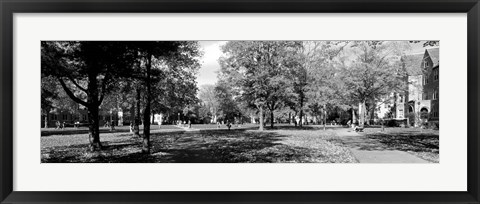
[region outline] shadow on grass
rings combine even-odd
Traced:
[[[394,150],[414,152],[428,152],[439,153],[439,136],[436,134],[427,133],[407,132],[381,133],[375,132],[377,133],[368,133],[364,136],[360,137],[345,137],[344,143],[349,146],[361,150],[371,151]]]
[[[273,127],[267,126],[266,125],[265,130],[321,130],[325,129],[323,125],[310,125],[296,126],[292,125],[280,124],[281,125],[277,125],[272,128]],[[345,127],[339,126],[330,126],[326,125],[325,128],[327,130],[332,130],[344,128]],[[256,129],[258,129],[257,127]]]
[[[391,135],[381,134],[369,134],[367,137],[371,139],[374,139],[378,141],[382,144],[389,148],[402,151],[423,152],[439,152],[439,135],[429,134],[415,135],[404,133],[396,133]]]
[[[84,134],[88,134],[90,130],[86,129],[71,129],[57,130],[53,129],[51,130],[43,130],[41,131],[41,135],[42,137],[56,135],[65,135]],[[117,129],[113,131],[111,131],[108,129],[99,129],[100,133],[119,133],[129,132],[129,129]]]
[[[69,135],[84,134],[88,134],[90,129],[82,127],[80,128],[75,128],[57,129],[51,128],[45,129],[41,128],[41,135],[42,137],[55,135]],[[127,133],[131,132],[129,126],[118,126],[120,127],[115,127],[115,131],[110,131],[110,129],[105,127],[100,127],[99,131],[100,131],[101,134],[110,133]],[[175,126],[169,125],[164,125],[160,127],[157,125],[151,125],[151,131],[160,130],[167,132],[170,131],[182,131],[182,129]],[[143,129],[143,126],[140,126],[140,130],[142,133]]]
[[[275,162],[311,162],[310,156],[314,153],[312,149],[300,147],[292,147],[279,143],[285,136],[270,132],[247,131],[243,129],[241,130],[205,130],[193,132],[185,132],[155,133],[151,135],[151,154],[142,154],[140,149],[141,145],[141,138],[133,138],[116,142],[104,142],[104,148],[98,152],[88,152],[88,144],[66,146],[42,149],[42,162],[51,162],[55,163],[59,162],[96,163],[150,163],[154,162],[177,163],[225,163],[248,162],[260,162],[264,163]]]

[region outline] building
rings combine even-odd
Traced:
[[[430,101],[430,109],[428,110],[429,116],[429,125],[439,125],[439,48],[433,48],[425,50],[425,55],[423,61],[423,69],[424,73],[423,77],[423,100],[427,100]]]
[[[407,113],[405,110],[408,106],[407,102],[408,100],[407,95],[407,91],[406,91],[402,93],[392,93],[384,98],[376,104],[375,116],[374,122],[376,123],[380,122],[379,118],[380,119],[391,121],[393,126],[395,124],[399,125],[404,126],[407,120]]]
[[[62,125],[65,121],[66,127],[73,126],[75,122],[79,122],[82,126],[86,126],[88,123],[88,113],[86,108],[79,108],[75,111],[67,110],[62,110],[58,109],[53,111],[51,111],[47,114],[42,114],[41,119],[41,127],[44,128],[46,124],[49,128],[56,127],[56,121],[61,122]],[[122,111],[108,111],[100,109],[99,112],[99,125],[104,126],[108,122],[114,121],[117,126],[123,126],[125,118]]]
[[[376,113],[379,118],[388,118],[402,123],[406,122],[410,126],[419,127],[427,123],[430,128],[439,128],[439,48],[430,48],[421,53],[419,53],[404,55],[401,59],[404,69],[407,73],[406,81],[408,86],[405,92],[401,93],[393,93],[384,101],[378,104]]]
[[[410,121],[409,120],[410,125],[418,127],[427,122],[430,127],[435,128],[439,128],[439,48],[429,48],[431,49],[426,49],[421,58],[417,55],[411,56],[409,60],[405,60],[405,65],[409,73],[408,80],[408,105],[405,114],[409,117]]]

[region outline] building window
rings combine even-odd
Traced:
[[[438,98],[438,92],[436,89],[433,93],[433,100],[437,100]]]
[[[424,68],[426,68],[430,65],[429,64],[427,60],[424,60]]]
[[[428,76],[426,75],[422,78],[424,78],[424,85],[427,85],[428,83]]]
[[[434,79],[435,81],[439,80],[439,69],[438,68],[433,70],[434,75]]]

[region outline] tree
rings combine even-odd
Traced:
[[[326,110],[328,105],[340,105],[339,95],[341,97],[341,82],[338,78],[338,67],[340,66],[340,62],[337,57],[349,43],[340,41],[304,41],[302,44],[302,48],[301,57],[302,65],[300,69],[300,73],[295,73],[294,76],[301,76],[296,81],[296,92],[298,96],[298,101],[300,109],[300,124],[302,123],[303,113],[303,107],[306,102],[316,118],[321,113],[321,109],[323,109],[324,121],[326,118]]]
[[[153,42],[141,41],[136,42],[129,42],[138,52],[144,68],[144,83],[146,88],[144,96],[145,96],[145,105],[143,113],[144,128],[142,152],[146,153],[150,153],[150,127],[151,105],[153,100],[157,98],[153,97],[152,85],[155,81],[160,82],[162,77],[165,78],[181,79],[174,82],[176,88],[181,88],[177,92],[181,94],[182,101],[190,102],[192,98],[185,95],[192,92],[187,90],[193,90],[196,92],[195,82],[191,83],[184,83],[187,81],[194,81],[194,75],[192,75],[199,66],[198,58],[201,54],[198,43],[193,41],[157,41]],[[168,68],[170,71],[166,71]],[[167,96],[165,94],[160,95]]]
[[[423,47],[430,47],[439,46],[439,41],[408,41],[411,43],[419,43],[423,42]]]
[[[264,108],[270,109],[271,119],[271,128],[274,124],[274,110],[281,107],[286,98],[290,97],[292,92],[291,79],[288,73],[292,66],[297,66],[297,61],[293,59],[301,44],[294,41],[230,41],[222,47],[222,51],[226,54],[226,57],[220,59],[221,69],[222,74],[220,75],[226,81],[232,81],[239,88],[243,99],[259,110],[260,124],[259,130],[263,130],[264,114]]]
[[[89,125],[89,136],[90,146],[92,150],[97,150],[101,149],[101,144],[99,134],[99,108],[104,98],[114,84],[116,78],[121,76],[131,65],[128,63],[131,62],[128,50],[122,43],[117,42],[81,41],[83,42],[68,41],[62,42],[42,41],[41,46],[41,58],[42,74],[56,78],[67,95],[75,102],[86,107],[88,111]]]
[[[214,90],[215,96],[215,97],[219,103],[219,109],[218,107],[219,113],[219,115],[222,120],[227,120],[233,123],[233,122],[237,121],[238,122],[240,121],[243,115],[239,106],[239,104],[236,99],[236,97],[238,98],[231,87],[229,87],[229,84],[221,80],[217,82],[217,83]]]
[[[302,127],[303,125],[303,116],[304,106],[306,98],[306,88],[309,82],[308,75],[308,70],[317,59],[317,55],[316,54],[319,43],[318,41],[314,42],[306,41],[302,43],[301,48],[297,54],[297,58],[299,65],[292,67],[291,71],[291,75],[293,80],[293,90],[295,94],[291,99],[293,100],[289,104],[290,108],[296,111],[294,112],[299,112],[299,126]]]
[[[131,117],[135,117],[135,108],[136,100],[135,102],[136,89],[134,85],[132,85],[136,82],[132,79],[126,79],[122,80],[117,80],[116,86],[112,88],[110,92],[104,99],[100,107],[101,110],[110,112],[111,115],[113,111],[120,111],[124,112],[124,117],[128,115]],[[126,112],[130,109],[130,113]],[[126,121],[129,122],[131,121]]]
[[[55,78],[48,76],[43,76],[43,72],[42,74],[41,83],[41,104],[42,114],[44,117],[44,123],[43,128],[48,128],[49,113],[55,108],[54,106],[55,100],[59,99],[58,98],[57,85]]]
[[[367,103],[373,104],[369,107],[373,110],[376,102],[396,91],[403,91],[406,87],[405,71],[400,64],[399,60],[403,50],[405,50],[405,44],[399,42],[377,41],[360,41],[356,42],[352,42],[352,48],[357,54],[355,58],[342,70],[342,81],[345,82],[346,89],[349,95],[359,106],[359,120],[361,127],[365,122],[365,117],[367,110]]]
[[[204,107],[211,116],[212,118],[211,123],[217,123],[218,111],[220,103],[215,92],[215,85],[209,84],[205,84],[207,85],[202,85],[200,88],[198,97],[201,100]]]
[[[156,71],[155,77],[152,78],[155,89],[151,90],[154,97],[152,103],[152,110],[156,113],[176,114],[181,112],[186,108],[193,108],[198,104],[197,95],[198,90],[195,78],[199,68],[200,67],[199,58],[202,54],[199,50],[198,42],[190,41],[184,42],[177,42],[178,49],[170,52],[171,53],[159,59],[155,59],[153,65],[156,67],[151,71]]]

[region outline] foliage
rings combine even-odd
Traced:
[[[348,103],[347,97],[345,95],[344,85],[341,73],[340,71],[342,66],[342,54],[344,50],[349,44],[349,42],[337,41],[315,41],[311,42],[304,42],[305,56],[307,76],[307,83],[304,88],[307,100],[307,105],[314,116],[319,116],[323,110],[324,114],[327,108],[340,107],[344,107],[343,105]]]
[[[173,114],[181,112],[185,108],[189,107],[199,102],[196,96],[198,90],[195,78],[200,66],[199,58],[202,54],[199,49],[199,46],[197,42],[189,41],[177,41],[176,44],[176,49],[172,50],[167,54],[153,60],[153,67],[152,71],[156,71],[159,73],[152,75],[154,87],[152,90],[153,99],[152,100],[152,110],[157,113],[162,113]]]
[[[229,41],[222,49],[226,56],[220,59],[221,69],[221,73],[220,77],[225,81],[231,81],[238,89],[242,99],[251,106],[259,110],[261,124],[260,129],[263,129],[263,109],[268,107],[273,118],[273,111],[285,105],[285,101],[293,94],[292,78],[289,74],[292,67],[299,66],[296,56],[297,51],[300,49],[301,43],[293,41]],[[273,127],[273,119],[270,125]]]
[[[200,65],[198,58],[201,54],[198,48],[198,43],[191,41],[159,41],[155,42],[139,41],[42,41],[42,108],[61,107],[60,104],[52,104],[53,95],[57,95],[56,99],[62,99],[62,93],[66,95],[72,100],[88,109],[91,141],[95,150],[100,146],[98,123],[99,107],[103,104],[104,109],[115,109],[132,107],[136,101],[138,109],[140,105],[139,93],[143,91],[144,122],[148,123],[151,112],[151,102],[155,101],[153,108],[157,111],[170,111],[174,109],[182,109],[189,104],[196,102],[196,90],[195,75]],[[64,92],[55,93],[51,92],[55,83],[60,84]],[[148,142],[149,129],[147,127],[144,132]],[[152,84],[159,87],[152,90]]]
[[[131,67],[132,55],[127,46],[121,42],[84,41],[80,42],[74,41],[41,41],[41,59],[42,77],[50,76],[54,78],[58,81],[65,92],[74,102],[84,106],[88,109],[90,133],[89,136],[92,150],[101,148],[99,133],[99,107],[107,94],[111,89],[118,78],[126,77],[126,71]]]
[[[219,105],[220,103],[216,93],[215,92],[215,85],[209,84],[205,85],[202,85],[200,88],[198,98],[200,99],[202,108],[202,117],[205,118],[209,118],[213,119],[210,122],[216,123],[217,121]]]
[[[345,84],[346,92],[352,101],[360,104],[359,110],[361,111],[360,118],[360,123],[363,126],[367,103],[373,104],[372,106],[386,97],[391,96],[391,93],[398,92],[403,93],[407,87],[406,71],[403,69],[399,60],[405,45],[399,42],[377,41],[361,41],[357,42],[353,42],[353,46],[356,56],[350,63],[343,67],[342,72],[342,80]]]
[[[215,89],[215,95],[219,102],[219,111],[220,119],[226,121],[235,122],[240,122],[241,119],[244,114],[240,108],[239,104],[236,100],[236,96],[232,92],[232,88],[227,85],[229,84],[222,81],[220,81],[216,84]]]
[[[439,43],[439,41],[408,41],[411,43],[421,43],[423,42],[423,47],[428,47],[439,46],[440,41]]]

